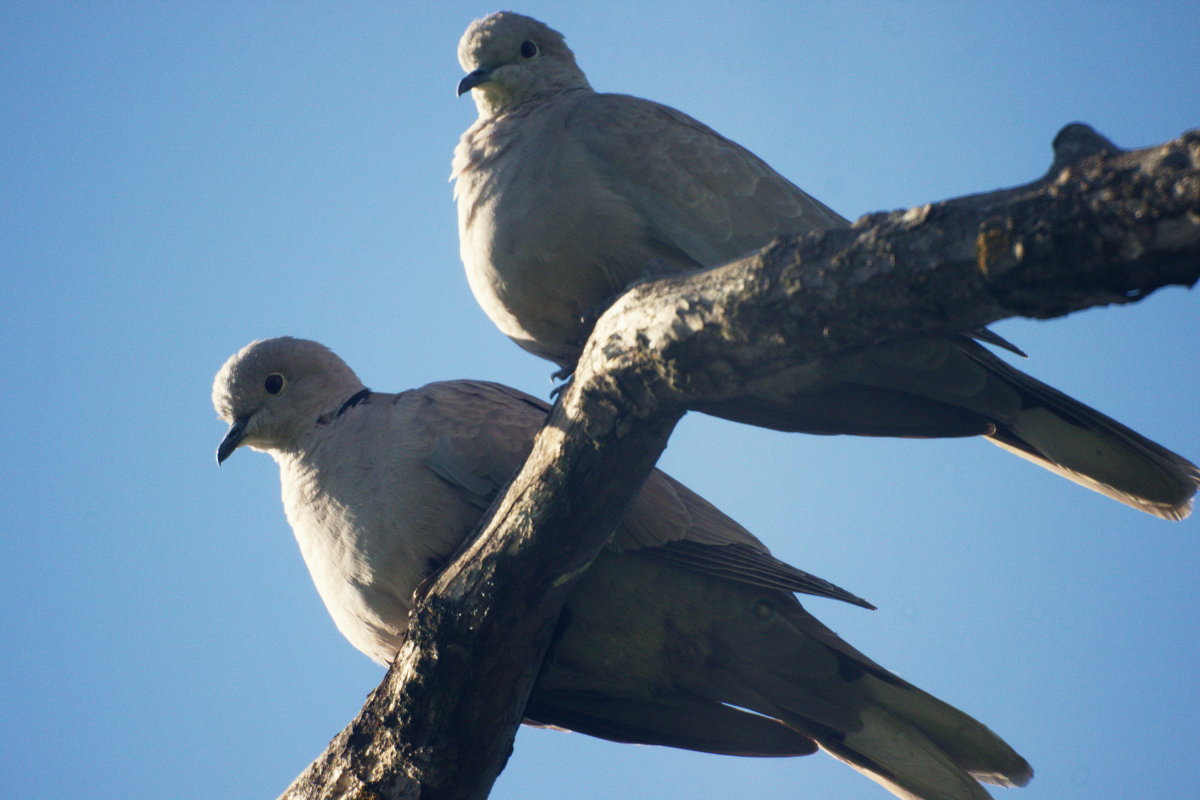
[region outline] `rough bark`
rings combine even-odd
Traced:
[[[407,641],[388,674],[358,716],[284,794],[282,798],[485,798],[505,762],[567,590],[596,555],[657,459],[683,410],[749,391],[773,402],[787,399],[789,369],[819,356],[917,333],[969,331],[1009,316],[1049,318],[1092,306],[1137,301],[1164,285],[1192,285],[1200,276],[1200,132],[1157,147],[1124,153],[1084,125],[1070,125],[1054,140],[1055,162],[1045,177],[1025,186],[861,218],[853,227],[780,239],[752,257],[717,269],[645,283],[625,294],[599,321],[570,384],[523,467],[476,540],[424,590]]]
[[[789,367],[835,352],[921,333],[971,331],[1012,315],[1048,319],[1093,306],[1136,301],[1164,285],[1193,285],[1200,273],[1200,130],[1160,146],[1124,153],[1083,124],[1064,127],[1055,140],[1055,161],[1048,174],[1029,185],[863,217],[851,227],[780,238],[757,254],[723,267],[643,284],[622,296],[597,324],[578,373],[611,370],[618,359],[654,359],[667,381],[654,387],[657,400],[692,406],[752,390],[770,401],[787,400]]]

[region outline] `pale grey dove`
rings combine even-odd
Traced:
[[[458,92],[472,91],[480,115],[457,146],[453,165],[462,257],[475,298],[500,330],[524,348],[571,370],[598,314],[632,282],[642,278],[724,264],[766,245],[775,235],[848,224],[845,219],[786,180],[751,153],[677,110],[635,97],[594,92],[560,34],[535,19],[501,11],[473,22],[462,37],[457,55],[467,73]],[[1087,487],[1162,518],[1181,519],[1189,513],[1200,475],[1195,465],[1124,426],[1008,365],[967,336],[912,339],[821,361],[807,369],[807,383],[785,407],[742,398],[701,409],[720,416],[778,429],[823,434],[923,437],[985,436],[1000,446]],[[984,341],[1003,342],[992,333],[979,331]]]
[[[830,584],[775,560],[748,531],[668,476],[656,470],[629,510],[609,545],[573,589],[526,713],[528,720],[623,742],[655,744],[726,754],[770,756],[808,754],[821,747],[902,797],[944,800],[987,799],[977,780],[1023,786],[1033,774],[1028,764],[997,736],[970,717],[900,679],[860,653],[806,612],[791,592],[801,591],[862,602]],[[231,427],[217,450],[221,462],[242,444],[270,453],[280,466],[285,510],[317,589],[340,630],[355,647],[382,664],[391,661],[404,636],[414,589],[457,549],[525,458],[546,414],[546,404],[502,385],[470,381],[442,382],[394,395],[368,391],[345,362],[316,342],[284,338],[254,342],[229,359],[214,380],[213,405]]]

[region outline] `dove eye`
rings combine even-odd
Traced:
[[[285,382],[284,376],[280,373],[272,373],[266,377],[264,384],[264,388],[268,394],[277,395],[283,390]]]
[[[539,48],[533,41],[526,41],[521,44],[520,53],[524,59],[533,59],[539,52]]]

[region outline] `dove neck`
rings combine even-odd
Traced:
[[[332,419],[337,419],[348,410],[367,400],[372,392],[368,388],[364,387],[344,401],[334,414],[332,415]]]
[[[580,82],[568,85],[551,85],[515,98],[510,94],[479,95],[475,98],[479,118],[477,122],[490,121],[509,115],[523,116],[551,101],[557,101],[565,95],[581,92],[595,93],[584,77],[579,75]]]
[[[371,394],[370,390],[364,387],[356,392],[348,398],[334,411],[323,413],[317,419],[317,424],[321,426],[329,425],[344,414],[348,410],[366,401]]]

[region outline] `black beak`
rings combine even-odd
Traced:
[[[492,72],[491,68],[482,67],[471,72],[458,82],[457,94],[459,97],[473,88],[489,81]]]
[[[241,444],[246,434],[246,428],[249,420],[248,416],[234,420],[217,449],[216,457],[218,465],[222,464]]]

